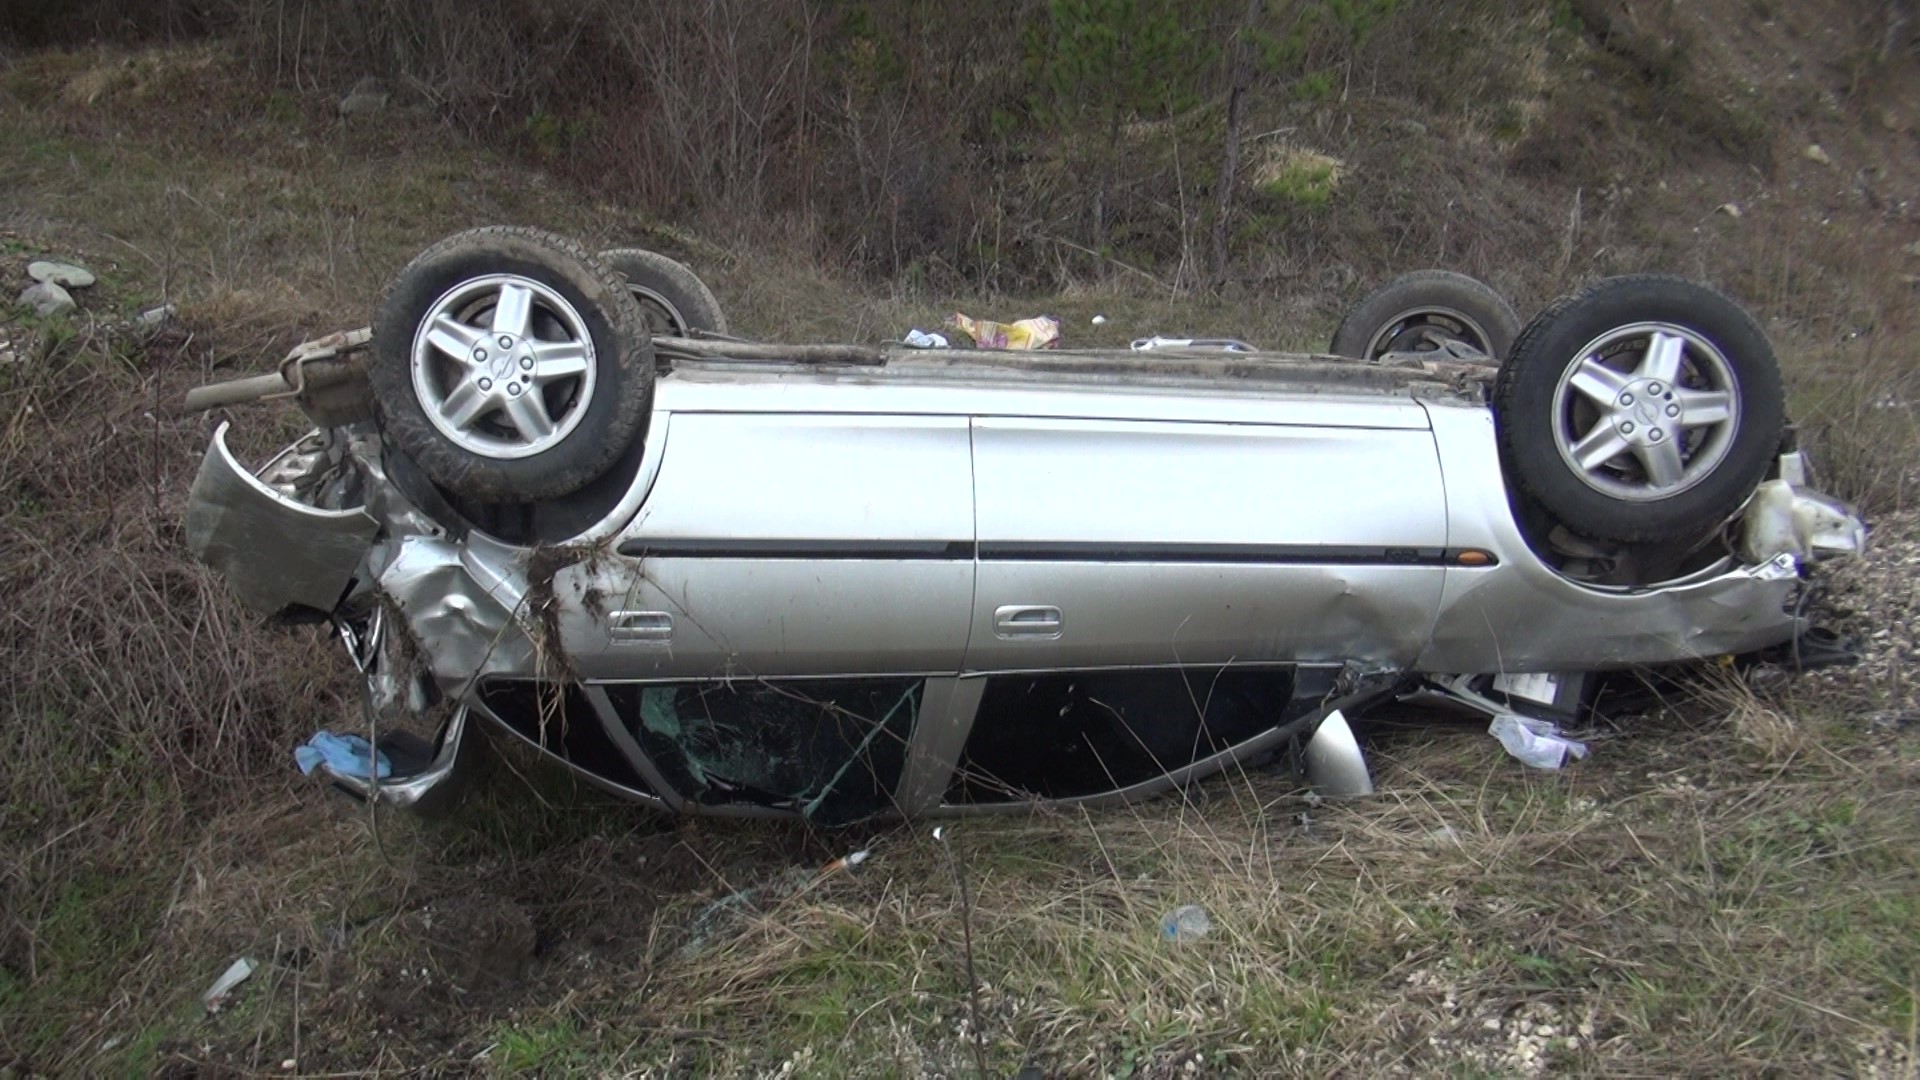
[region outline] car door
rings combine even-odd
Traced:
[[[568,660],[582,678],[613,680],[715,679],[955,673],[964,653],[973,588],[973,507],[968,425],[965,417],[704,412],[683,412],[655,418],[670,424],[658,477],[638,514],[606,552],[582,559],[554,588]]]
[[[683,809],[698,812],[798,814],[826,824],[859,820],[890,808],[924,717],[943,724],[969,630],[974,568],[969,427],[965,417],[712,411],[656,414],[668,427],[659,473],[635,518],[607,550],[583,553],[555,576],[550,603],[572,673],[585,681],[610,738]]]
[[[1276,400],[1271,423],[1162,422],[1136,419],[977,417],[973,426],[979,568],[966,670],[980,672],[1355,661],[1391,666],[1410,664],[1434,624],[1448,543],[1444,492],[1433,440],[1423,411],[1411,401],[1328,403]]]

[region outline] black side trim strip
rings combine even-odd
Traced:
[[[1458,550],[1427,547],[1175,543],[1128,543],[1063,541],[992,541],[978,544],[978,559],[995,562],[1181,563],[1430,566],[1456,565],[1460,554]],[[746,559],[967,561],[975,558],[975,543],[967,541],[694,538],[654,540],[630,539],[618,545],[619,554],[635,558],[723,558]]]
[[[1035,561],[1191,563],[1257,563],[1340,565],[1446,565],[1452,560],[1443,548],[1183,543],[1141,543],[1045,542],[983,542],[978,546],[981,561]]]
[[[898,560],[971,561],[975,555],[972,541],[767,539],[716,538],[698,539],[627,540],[617,547],[619,554],[636,558],[746,558],[813,560]]]

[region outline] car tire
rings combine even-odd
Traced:
[[[630,290],[648,317],[650,331],[657,336],[689,337],[697,333],[727,334],[728,326],[718,300],[702,280],[687,266],[663,255],[645,249],[623,248],[601,252],[600,257],[626,280]]]
[[[1736,511],[1764,477],[1779,446],[1784,423],[1784,392],[1777,360],[1762,328],[1734,302],[1705,285],[1666,276],[1643,275],[1608,279],[1554,303],[1528,323],[1496,378],[1494,411],[1503,466],[1520,491],[1569,529],[1591,538],[1627,542],[1656,541],[1703,535]]]
[[[390,283],[376,313],[369,375],[377,418],[386,439],[410,456],[428,478],[455,495],[487,502],[529,503],[566,496],[605,473],[646,430],[652,400],[654,357],[645,314],[617,273],[573,241],[534,229],[489,227],[457,234],[423,251]]]
[[[1486,357],[1496,359],[1507,355],[1521,326],[1510,304],[1495,289],[1469,276],[1442,270],[1423,270],[1403,274],[1373,292],[1355,306],[1335,331],[1329,350],[1332,355],[1373,362],[1390,352],[1433,352],[1455,341]]]

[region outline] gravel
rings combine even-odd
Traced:
[[[1861,721],[1874,726],[1900,728],[1920,726],[1920,686],[1906,672],[1920,661],[1920,647],[1916,635],[1920,620],[1920,511],[1906,510],[1877,516],[1870,523],[1873,529],[1866,558],[1822,567],[1816,579],[1821,589],[1814,602],[1813,618],[1857,641],[1863,657],[1854,667],[1831,668],[1807,674],[1805,684],[1844,695],[1844,700],[1865,706]]]

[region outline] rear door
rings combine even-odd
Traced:
[[[1434,624],[1447,546],[1445,502],[1436,451],[1423,411],[1409,401],[1358,405],[1276,402],[1280,423],[1159,422],[1142,420],[984,417],[973,420],[979,571],[966,668],[974,672],[1355,660],[1392,665],[1411,663]]]

